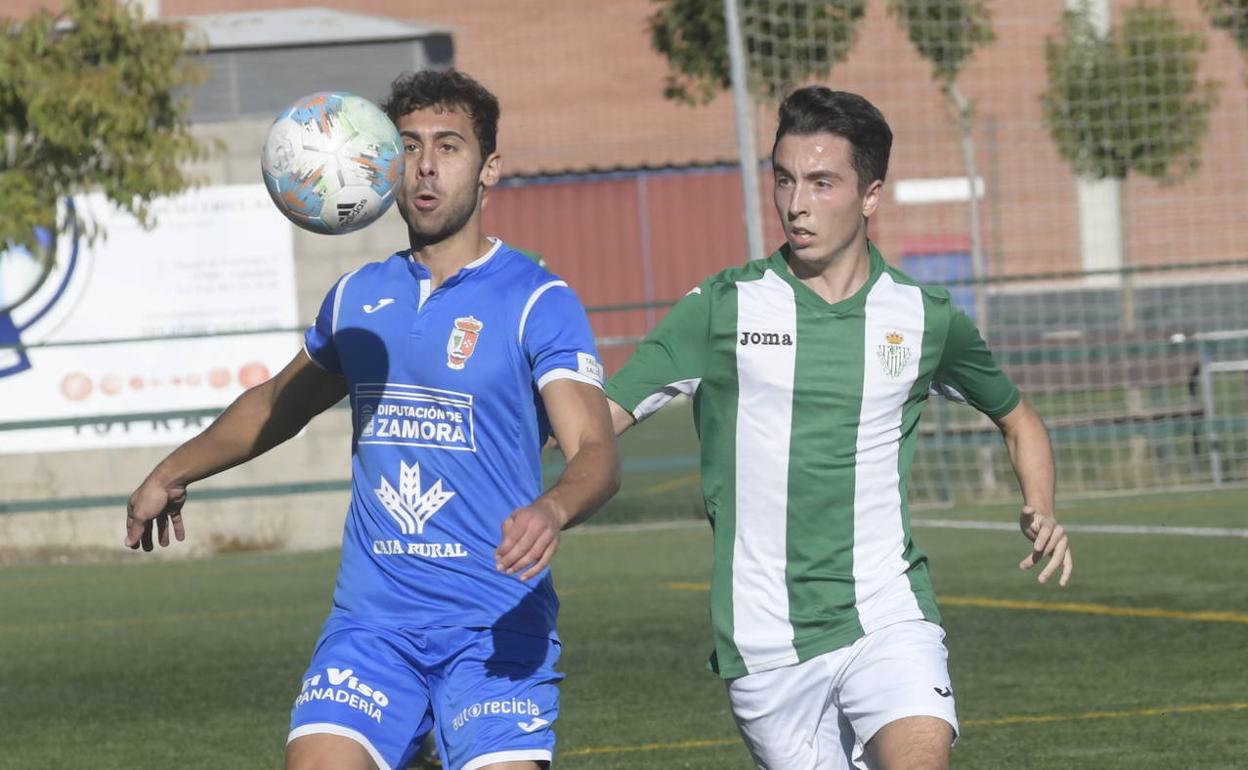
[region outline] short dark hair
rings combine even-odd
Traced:
[[[885,179],[892,142],[892,133],[882,113],[867,100],[858,94],[833,90],[823,86],[809,86],[792,91],[779,106],[779,121],[772,153],[785,134],[806,135],[829,133],[844,137],[852,146],[852,163],[858,178],[859,191],[863,193],[872,182]]]
[[[461,110],[470,117],[475,135],[480,145],[483,160],[495,151],[500,110],[497,98],[479,82],[462,72],[451,70],[425,70],[401,75],[393,81],[389,97],[383,104],[384,111],[396,124],[400,117],[414,111],[436,106]]]

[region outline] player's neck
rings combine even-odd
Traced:
[[[421,243],[413,239],[411,246],[411,257],[423,265],[430,271],[432,288],[436,289],[443,282],[467,265],[481,258],[493,247],[493,243],[487,238],[481,228],[479,220],[475,215],[462,229],[442,240],[432,243]]]
[[[822,260],[803,260],[790,255],[787,261],[791,273],[800,281],[828,303],[833,304],[849,298],[858,292],[870,277],[870,253],[865,231],[861,236]]]

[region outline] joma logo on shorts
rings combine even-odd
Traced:
[[[788,333],[768,332],[757,332],[741,331],[740,346],[757,345],[788,346],[793,346],[793,339],[792,335]]]

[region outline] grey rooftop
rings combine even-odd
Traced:
[[[179,19],[189,25],[192,42],[204,45],[210,50],[225,50],[325,45],[350,43],[411,40],[434,35],[446,35],[450,30],[379,17],[342,12],[326,8],[303,8],[186,16]]]

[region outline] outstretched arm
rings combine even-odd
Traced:
[[[1050,440],[1042,419],[1024,399],[1010,412],[996,421],[1001,431],[1020,486],[1024,502],[1020,515],[1020,529],[1033,543],[1032,551],[1019,565],[1020,569],[1029,570],[1047,557],[1048,562],[1037,579],[1043,583],[1061,566],[1060,586],[1067,585],[1074,566],[1066,532],[1055,519],[1055,475]]]
[[[545,384],[541,393],[552,428],[568,464],[556,483],[532,503],[515,511],[503,524],[503,539],[496,552],[497,568],[510,575],[522,571],[520,578],[525,581],[548,566],[559,544],[560,532],[587,519],[618,490],[620,483],[619,461],[606,400],[598,387],[570,379],[559,379]]]
[[[327,372],[312,362],[305,352],[300,351],[288,365],[273,378],[244,392],[204,431],[176,449],[157,466],[128,500],[125,544],[133,549],[153,550],[153,523],[161,546],[169,546],[169,528],[171,524],[177,540],[184,540],[185,532],[181,509],[186,500],[186,488],[189,484],[245,462],[260,455],[298,433],[313,417],[339,401],[346,393],[346,382],[341,376]]]

